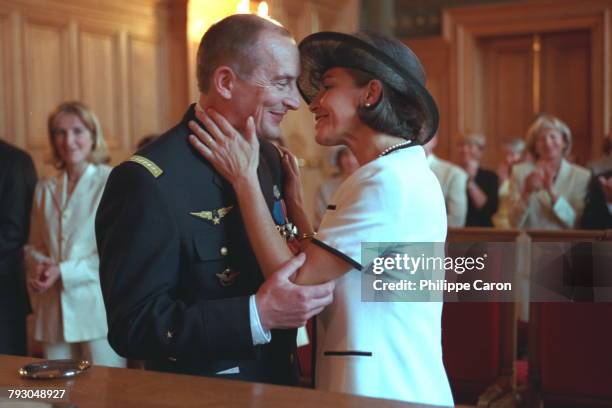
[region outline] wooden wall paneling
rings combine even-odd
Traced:
[[[11,87],[12,82],[12,75],[10,63],[12,51],[11,21],[9,13],[4,13],[0,10],[0,138],[15,143],[15,135],[13,131],[12,114],[12,103],[13,91]]]
[[[118,67],[119,77],[118,86],[120,90],[120,108],[122,120],[121,123],[120,137],[117,145],[110,147],[121,151],[127,149],[131,149],[131,133],[132,119],[130,107],[130,87],[131,87],[129,75],[130,68],[129,55],[129,33],[125,30],[121,30],[119,34],[118,50],[119,54],[119,63]]]
[[[188,65],[188,41],[186,29],[187,25],[187,0],[172,0],[158,3],[157,11],[158,33],[163,33],[160,37],[161,44],[160,49],[160,64],[161,108],[164,113],[162,124],[163,129],[167,129],[173,126],[181,120],[187,107],[191,101],[189,97],[189,76],[194,72]]]
[[[106,141],[111,149],[116,149],[122,146],[123,128],[122,101],[124,97],[125,88],[121,87],[120,35],[119,31],[88,27],[83,27],[79,33],[79,46],[81,81],[81,100],[92,108],[100,120]]]
[[[130,108],[132,123],[129,149],[134,149],[138,141],[144,136],[153,133],[158,133],[164,130],[162,126],[161,116],[162,114],[159,102],[159,73],[158,46],[153,39],[130,37],[129,42],[129,62],[130,72],[129,76],[130,86]]]
[[[450,62],[450,50],[448,42],[440,37],[435,38],[420,38],[403,40],[413,50],[420,60],[425,70],[427,78],[427,87],[437,104],[440,116],[440,123],[438,131],[439,140],[436,149],[436,154],[444,158],[450,158],[450,150],[451,136],[449,132],[450,94],[450,75],[448,69]]]
[[[487,140],[487,148],[483,163],[487,167],[496,168],[496,157],[501,157],[502,152],[497,150],[507,141],[516,137],[522,138],[533,117],[532,96],[533,81],[532,36],[528,35],[515,36],[485,39],[481,41],[481,47],[485,59],[484,68],[484,82],[486,91],[484,115],[486,124],[485,133]]]
[[[123,120],[121,106],[123,100],[122,93],[125,89],[121,87],[120,62],[120,54],[119,49],[120,37],[118,31],[98,29],[90,27],[83,27],[79,32],[79,46],[81,87],[80,99],[90,107],[97,115],[101,123],[106,141],[111,149],[115,149],[121,146],[122,124]]]
[[[25,62],[25,115],[27,147],[34,149],[46,149],[48,145],[46,122],[49,112],[60,102],[66,99],[69,95],[69,81],[71,81],[72,65],[70,59],[69,44],[68,21],[63,19],[46,19],[30,18],[26,16],[24,20],[24,43],[23,47]]]
[[[79,37],[79,25],[75,20],[71,19],[68,25],[68,37],[69,45],[68,50],[70,65],[69,67],[70,73],[69,72],[70,79],[67,83],[68,94],[67,99],[71,99],[76,100],[81,99],[82,92],[81,87],[81,71],[82,67],[80,63],[79,54],[80,50]]]
[[[603,139],[612,129],[612,124],[610,120],[612,115],[612,111],[610,100],[612,88],[610,86],[610,76],[612,67],[610,59],[610,48],[611,44],[610,37],[612,33],[610,26],[611,4],[609,8],[604,12],[602,18],[591,28],[591,76],[592,80],[591,87],[591,122],[593,126],[592,131],[591,158],[598,158],[603,155],[602,146]]]
[[[542,50],[542,111],[554,114],[566,122],[572,131],[573,139],[572,156],[577,162],[584,164],[590,158],[592,140],[591,125],[591,52],[590,48],[591,38],[589,31],[575,31],[560,33],[546,33],[541,36]]]

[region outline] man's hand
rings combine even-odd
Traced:
[[[258,312],[262,326],[265,330],[276,329],[298,328],[305,325],[307,320],[321,312],[333,299],[334,281],[312,286],[300,286],[291,282],[290,278],[304,263],[306,256],[302,253],[292,259],[265,281],[256,294],[255,298]]]

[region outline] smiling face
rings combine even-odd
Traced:
[[[57,116],[53,130],[53,147],[57,155],[65,166],[77,166],[87,161],[92,151],[94,142],[92,133],[83,123],[77,115],[70,113],[62,113]]]
[[[564,150],[566,149],[567,145],[562,134],[556,129],[547,127],[540,130],[535,139],[535,151],[540,159],[552,161],[558,160],[564,156]]]
[[[329,146],[342,144],[345,137],[353,132],[356,127],[362,122],[358,115],[358,109],[366,91],[365,87],[358,87],[354,79],[346,69],[335,67],[325,72],[319,91],[308,107],[314,115],[315,123],[315,139],[319,144]]]
[[[260,32],[259,43],[261,48],[259,58],[266,63],[259,64],[247,78],[237,78],[233,93],[237,96],[235,106],[235,112],[237,119],[237,127],[246,122],[247,116],[253,116],[256,125],[257,135],[271,139],[278,139],[281,135],[280,124],[286,113],[290,110],[296,110],[299,106],[299,94],[297,89],[296,80],[299,74],[299,55],[295,43],[291,38],[285,37],[269,31]]]
[[[482,150],[477,144],[464,141],[464,142],[460,143],[459,148],[460,157],[462,162],[466,163],[470,161],[475,161],[479,162],[482,156]]]

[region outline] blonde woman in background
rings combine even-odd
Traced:
[[[575,228],[581,219],[590,175],[588,170],[577,165],[569,163],[566,158],[571,149],[572,139],[571,131],[566,124],[554,116],[547,114],[538,116],[527,132],[527,148],[536,161],[518,164],[513,168],[510,185],[510,216],[511,226],[515,228],[535,228],[557,230]]]
[[[510,178],[513,166],[524,160],[525,142],[520,138],[515,138],[503,144],[503,158],[497,169],[497,174],[499,181],[498,197],[499,201],[498,209],[493,218],[493,223],[496,228],[502,228],[507,229],[511,228],[509,217],[509,204]]]
[[[39,181],[35,190],[31,222],[30,241],[26,250],[29,273],[28,285],[34,312],[34,338],[42,343],[45,357],[51,359],[89,359],[93,364],[120,367],[125,367],[125,361],[112,350],[107,340],[107,321],[99,281],[99,262],[94,230],[95,213],[111,168],[103,164],[108,158],[106,146],[98,119],[86,106],[79,102],[68,102],[59,105],[50,115],[48,121],[48,135],[53,154],[53,164],[60,172],[55,176]]]

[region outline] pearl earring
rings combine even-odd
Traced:
[[[366,101],[365,106],[367,108],[371,107],[371,105],[368,101],[367,103]]]

